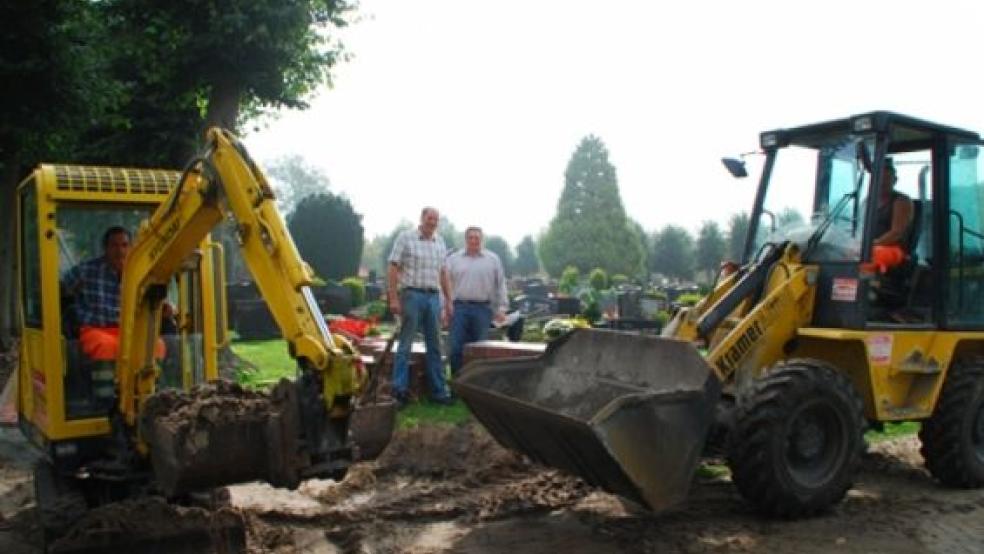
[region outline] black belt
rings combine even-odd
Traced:
[[[418,292],[431,294],[439,292],[439,289],[435,288],[410,287],[406,287],[406,290],[410,290]]]
[[[482,305],[489,305],[489,301],[468,300],[457,299],[453,302],[456,304]]]

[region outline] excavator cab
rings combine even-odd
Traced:
[[[543,463],[569,471],[594,484],[658,510],[682,501],[703,450],[725,451],[735,486],[761,513],[785,518],[815,515],[842,499],[851,485],[864,447],[864,429],[887,422],[920,421],[923,457],[932,476],[947,486],[984,486],[984,254],[984,159],[978,134],[890,112],[872,113],[760,134],[760,174],[741,266],[718,276],[710,293],[694,307],[681,309],[656,338],[606,331],[581,329],[552,344],[541,358],[530,360],[478,360],[464,367],[453,387],[500,443]]]
[[[95,359],[80,348],[76,293],[64,287],[65,276],[84,261],[103,256],[104,231],[117,225],[135,236],[140,224],[167,198],[180,173],[169,171],[54,165],[41,165],[18,186],[19,278],[21,326],[20,363],[19,402],[20,426],[60,469],[69,470],[84,462],[89,451],[101,453],[103,440],[110,430],[109,417],[115,405],[115,358]],[[162,338],[158,387],[186,388],[218,377],[217,350],[226,343],[222,252],[218,245],[206,239],[169,287],[168,300],[176,308],[175,321]]]

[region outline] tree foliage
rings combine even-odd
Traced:
[[[266,166],[266,173],[270,178],[278,196],[277,201],[281,213],[288,215],[292,213],[300,201],[307,197],[327,192],[330,188],[330,181],[327,175],[319,168],[307,162],[302,156],[296,155],[281,157]]]
[[[501,262],[505,276],[508,277],[513,274],[514,266],[514,257],[511,249],[505,239],[497,235],[490,235],[484,238],[484,247],[493,252],[498,256]]]
[[[385,275],[385,267],[386,269],[385,258],[389,256],[389,252],[384,250],[389,235],[377,235],[364,245],[361,264],[367,271],[372,272],[381,277]]]
[[[597,291],[601,291],[607,289],[609,286],[609,282],[607,274],[603,268],[595,268],[589,273],[588,282],[591,288]]]
[[[696,262],[697,270],[712,275],[716,273],[725,254],[727,246],[726,240],[717,223],[713,221],[705,221],[699,229],[696,245]]]
[[[728,258],[730,261],[741,262],[744,254],[745,244],[750,225],[750,219],[747,212],[740,212],[732,215],[729,220],[727,236],[728,244]]]
[[[572,294],[579,285],[580,277],[580,272],[576,266],[567,266],[562,272],[558,284],[558,291],[567,294]]]
[[[404,231],[416,227],[408,221],[403,220],[384,238],[380,251],[380,262],[384,272],[380,275],[385,275],[385,272],[389,265],[388,259],[391,254],[398,235]]]
[[[653,235],[652,242],[652,250],[650,259],[650,270],[668,277],[680,280],[692,280],[695,264],[695,254],[693,240],[690,234],[684,228],[668,225]]]
[[[130,49],[136,65],[143,70],[140,80],[177,88],[192,95],[205,114],[205,124],[234,128],[244,119],[255,115],[264,107],[306,108],[306,98],[321,84],[330,84],[331,69],[345,54],[332,31],[346,25],[354,6],[344,0],[175,0],[165,2],[150,0],[116,0],[110,2],[117,17],[126,24],[120,37]]]
[[[267,108],[302,108],[318,86],[330,82],[330,71],[346,54],[333,31],[347,24],[355,5],[345,0],[182,0],[159,2],[152,0],[33,0],[0,3],[0,79],[5,85],[0,91],[0,174],[0,282],[12,282],[14,186],[27,170],[41,161],[168,167],[181,167],[198,148],[204,127],[217,124],[231,129]],[[0,287],[0,341],[10,333],[11,287]]]
[[[643,257],[640,239],[630,225],[619,194],[615,167],[609,162],[607,149],[599,137],[589,136],[581,140],[568,164],[565,173],[565,185],[558,203],[557,211],[539,245],[539,257],[548,273],[557,277],[569,264],[585,271],[595,267],[600,267],[611,273],[638,274]]]
[[[456,228],[456,227],[445,215],[441,215],[437,231],[443,239],[448,252],[451,252],[464,246],[464,233]]]
[[[329,193],[324,193],[306,197],[299,203],[288,221],[289,230],[301,255],[320,277],[337,280],[357,273],[362,254],[363,238],[362,216],[356,212],[347,198]]]
[[[540,265],[537,256],[537,246],[532,236],[526,235],[516,247],[516,257],[514,267],[514,273],[518,275],[525,276],[531,275],[540,271]]]

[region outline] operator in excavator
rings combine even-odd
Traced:
[[[68,325],[72,334],[77,334],[82,354],[95,363],[91,373],[92,391],[96,400],[110,401],[112,397],[115,362],[119,348],[120,289],[123,268],[131,243],[131,233],[122,226],[112,226],[104,232],[102,241],[103,255],[82,262],[72,268],[63,276],[61,286],[62,296],[68,299]],[[155,347],[155,357],[162,359],[165,355],[165,343],[159,339]],[[164,318],[169,321],[173,316],[173,308],[165,301]]]

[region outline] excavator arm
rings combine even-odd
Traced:
[[[154,345],[159,334],[160,311],[168,283],[207,235],[228,215],[235,220],[243,258],[294,357],[304,369],[316,372],[323,378],[325,407],[332,409],[336,397],[351,395],[355,389],[352,349],[343,338],[331,336],[309,288],[313,281],[313,273],[301,257],[275,205],[274,195],[264,176],[235,137],[227,131],[213,127],[208,133],[205,153],[188,167],[171,196],[141,228],[127,259],[121,288],[120,345],[117,373],[120,390],[120,409],[129,425],[133,425],[147,397],[153,393],[157,372],[153,356]]]
[[[342,474],[353,456],[347,427],[365,378],[353,347],[345,338],[331,334],[309,288],[313,281],[312,270],[304,263],[277,209],[272,188],[239,141],[229,132],[215,127],[208,132],[205,152],[188,166],[170,196],[140,228],[123,270],[120,309],[120,353],[117,361],[118,407],[124,427],[133,430],[134,447],[141,455],[150,456],[163,489],[169,493],[251,479],[263,479],[275,484],[294,485],[303,477]],[[168,282],[193,257],[205,236],[227,217],[235,221],[242,257],[300,369],[296,382],[277,385],[268,421],[240,422],[227,418],[210,429],[195,427],[195,432],[207,438],[207,449],[197,444],[190,450],[181,444],[182,437],[169,430],[162,439],[148,413],[161,414],[160,402],[151,409],[159,370],[154,355]],[[270,451],[249,468],[241,458],[257,448]],[[189,460],[193,453],[204,454],[200,463]],[[239,475],[224,468],[238,466],[242,471]],[[256,444],[258,434],[266,444]],[[241,434],[240,444],[231,440]]]

